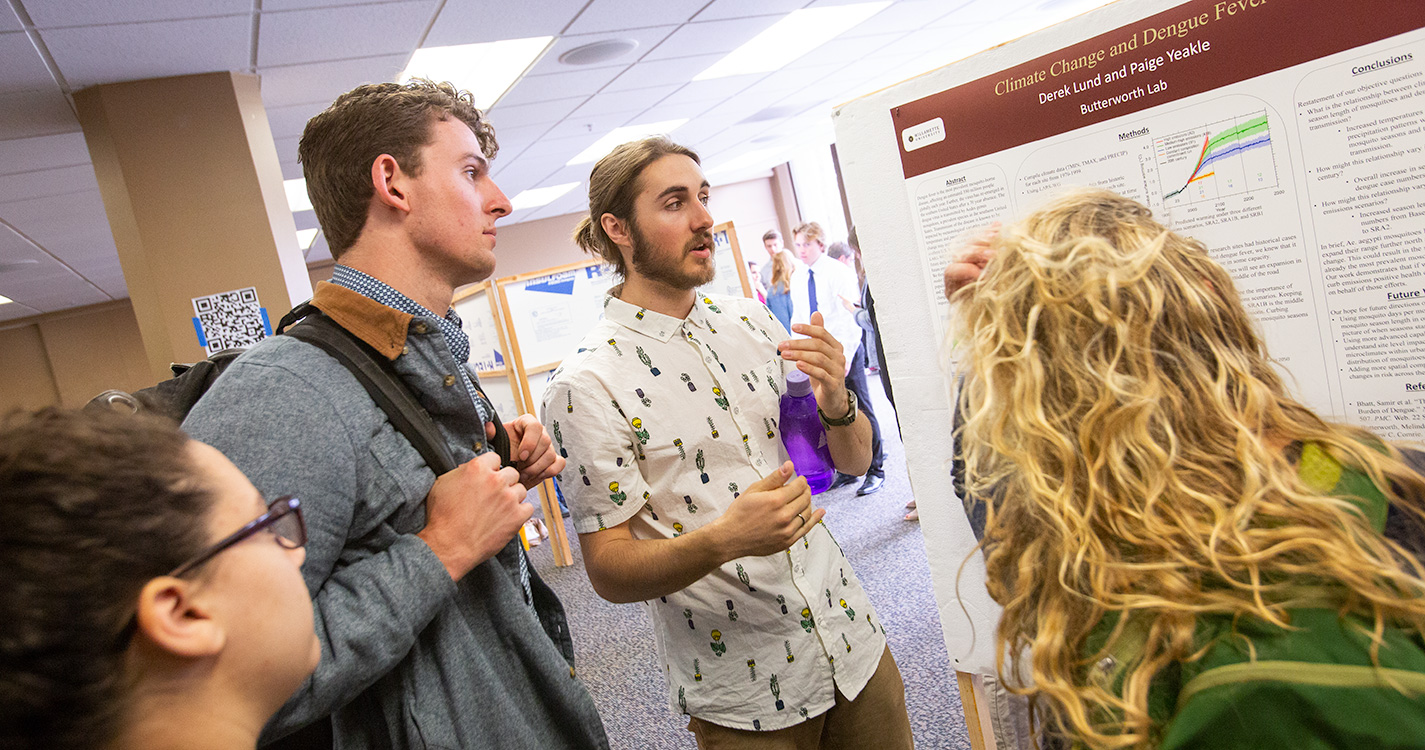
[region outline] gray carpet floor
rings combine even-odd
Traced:
[[[826,522],[831,526],[878,611],[905,683],[909,717],[920,750],[970,750],[955,677],[946,652],[935,606],[920,525],[903,520],[905,502],[911,499],[902,446],[896,431],[894,415],[875,377],[869,385],[884,434],[886,482],[880,493],[858,498],[855,484],[818,495],[813,502],[827,509]],[[555,568],[548,543],[531,550],[531,559],[540,574],[558,594],[567,609],[576,649],[576,664],[601,713],[614,750],[688,750],[696,747],[692,735],[686,731],[686,718],[670,712],[649,620],[640,605],[614,605],[599,598],[593,591],[584,572],[576,535],[570,535],[575,565]]]

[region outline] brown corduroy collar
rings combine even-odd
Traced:
[[[387,306],[345,287],[325,281],[317,284],[311,303],[337,323],[389,359],[394,360],[405,348],[409,325],[414,316]]]

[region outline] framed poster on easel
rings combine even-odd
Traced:
[[[713,281],[697,290],[699,294],[714,294],[734,296],[754,297],[745,262],[742,255],[733,224],[729,221],[712,227],[714,243],[714,258],[717,274]]]
[[[615,276],[597,261],[588,261],[495,280],[499,299],[499,312],[509,347],[508,367],[521,411],[538,415],[539,400],[552,373],[602,315],[604,294],[615,282]],[[541,499],[550,531],[556,565],[567,565],[573,563],[566,528],[562,522],[552,479],[541,485]]]
[[[485,281],[463,290],[456,296],[452,306],[461,319],[463,329],[470,339],[471,349],[469,363],[479,376],[481,388],[498,413],[506,420],[529,410],[522,407],[520,377],[516,369],[509,367],[504,353],[508,350],[507,336],[496,301],[497,295],[491,293],[492,282]],[[550,529],[563,526],[555,520],[562,520],[551,488],[541,485],[539,490],[541,505]],[[572,563],[572,555],[567,545],[567,536],[560,534],[559,539],[564,540],[564,546],[554,545],[555,565],[564,566]],[[524,540],[526,548],[530,545]]]

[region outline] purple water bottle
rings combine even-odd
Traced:
[[[786,391],[780,402],[780,424],[783,441],[796,472],[807,479],[811,493],[818,494],[829,488],[835,477],[835,471],[823,426],[817,412],[817,407],[808,374],[793,369],[786,377]]]

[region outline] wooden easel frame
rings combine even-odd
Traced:
[[[507,314],[502,310],[503,298],[503,289],[496,286],[501,280],[487,280],[463,289],[453,300],[452,305],[480,293],[485,293],[499,338],[500,351],[505,355],[505,366],[477,373],[480,377],[505,377],[509,383],[521,413],[534,413],[530,405],[528,381],[518,363],[512,328]],[[556,566],[567,566],[572,564],[572,554],[551,480],[547,480],[539,486],[540,502],[553,544],[553,555]],[[526,550],[530,548],[522,527],[519,535]],[[501,300],[497,304],[497,293]]]
[[[521,408],[528,413],[535,413],[537,406],[530,388],[530,376],[553,370],[561,364],[562,360],[537,364],[532,368],[526,367],[511,315],[506,286],[527,280],[597,266],[600,262],[590,260],[497,279],[493,282],[498,291],[500,318],[502,322],[502,341],[507,341],[507,362],[515,375],[515,395],[521,402]],[[558,505],[552,478],[540,485],[541,504],[550,533],[555,565],[563,567],[573,563],[567,530]]]
[[[732,220],[714,226],[711,231],[715,235],[722,231],[726,231],[735,261],[744,296],[750,298],[756,298],[751,285],[745,260],[740,249],[740,245]]]

